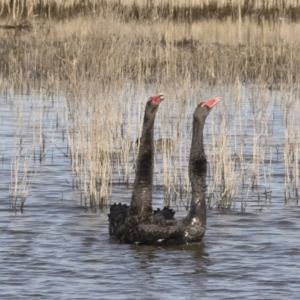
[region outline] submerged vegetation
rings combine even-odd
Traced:
[[[299,48],[300,39],[298,19],[300,6],[297,1],[201,1],[160,1],[150,0],[138,5],[136,1],[75,1],[2,1],[0,5],[0,78],[2,94],[24,93],[39,93],[44,100],[59,96],[63,110],[56,118],[63,119],[70,152],[65,155],[70,157],[78,186],[82,189],[86,204],[94,207],[108,204],[113,183],[131,183],[134,172],[133,164],[138,148],[134,141],[140,134],[142,109],[149,94],[162,91],[166,96],[157,124],[157,138],[171,138],[175,146],[170,148],[162,145],[156,164],[156,186],[163,185],[165,193],[165,204],[179,200],[185,204],[190,195],[186,162],[189,154],[191,117],[190,111],[199,101],[217,94],[226,99],[212,121],[207,152],[209,159],[209,175],[208,202],[211,207],[232,208],[238,199],[242,209],[246,208],[249,192],[271,200],[274,163],[282,152],[285,168],[282,189],[286,202],[291,198],[298,199],[299,155],[299,78],[300,61]],[[17,142],[17,155],[13,158],[11,194],[17,207],[18,191],[24,190],[19,206],[23,207],[34,177],[26,180],[31,159],[34,155],[22,153],[22,147]],[[33,152],[40,146],[39,162],[46,155],[43,130],[44,113],[40,113],[39,126],[35,126]],[[274,106],[281,106],[284,143],[276,141]]]

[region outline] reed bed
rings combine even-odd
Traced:
[[[179,21],[190,22],[213,18],[223,20],[229,17],[235,20],[246,17],[250,17],[258,22],[265,20],[278,20],[281,18],[287,18],[293,21],[299,20],[299,4],[298,0],[266,0],[262,1],[246,0],[205,0],[201,1],[195,0],[148,0],[144,1],[126,0],[88,0],[84,1],[78,0],[48,0],[44,1],[36,0],[27,1],[17,0],[5,0],[0,3],[0,17],[11,17],[13,21],[32,15],[38,15],[42,17],[58,19],[67,19],[81,15],[96,14],[100,11],[104,12],[108,14],[112,12],[117,14],[121,18],[128,21],[134,19],[138,20],[153,19],[169,19]]]
[[[17,108],[14,112],[15,124],[13,130],[15,134],[15,141],[13,147],[9,146],[12,152],[11,165],[11,174],[9,190],[11,208],[15,211],[19,210],[23,211],[25,203],[34,181],[37,171],[35,162],[38,161],[41,163],[45,155],[44,117],[45,111],[44,106],[40,107],[39,111],[30,115],[24,106],[24,96],[20,95],[15,98],[13,90],[11,96],[15,103]]]
[[[164,92],[166,98],[159,111],[156,124],[155,139],[172,139],[174,148],[163,143],[156,156],[155,173],[155,186],[164,188],[166,205],[179,202],[187,206],[190,195],[187,164],[190,144],[192,110],[200,100],[219,95],[224,99],[210,117],[207,127],[207,152],[209,159],[209,206],[226,209],[235,207],[236,202],[240,203],[242,210],[246,208],[250,194],[264,195],[271,200],[274,163],[282,153],[285,165],[285,181],[281,184],[287,199],[298,198],[299,156],[298,126],[296,114],[300,109],[296,100],[299,96],[299,69],[300,65],[299,44],[300,40],[299,25],[284,19],[258,22],[249,15],[238,18],[226,18],[222,21],[203,18],[199,21],[176,22],[171,19],[152,14],[146,18],[126,17],[114,6],[102,1],[85,1],[86,5],[95,5],[91,13],[64,21],[33,16],[35,7],[42,3],[31,1],[32,8],[27,9],[28,28],[24,30],[17,28],[0,31],[0,77],[2,88],[16,91],[20,94],[38,92],[42,98],[50,98],[57,94],[61,95],[62,109],[57,112],[66,129],[75,183],[82,191],[86,206],[101,208],[109,203],[112,185],[124,182],[128,187],[133,181],[135,161],[138,149],[135,143],[141,132],[144,104],[150,94]],[[270,98],[280,103],[284,130],[284,144],[274,141],[276,117],[272,114],[274,107],[270,103]],[[41,162],[46,151],[42,120],[36,136]],[[277,2],[265,1],[264,9],[273,7],[298,9],[294,1]],[[82,2],[71,1],[67,2],[47,1],[48,7],[66,8],[70,11]],[[257,9],[256,1],[230,1],[231,8],[237,5],[242,13],[245,4]],[[193,10],[192,1],[160,1],[161,5],[178,6],[190,5]],[[18,167],[13,163],[12,194],[16,195]],[[199,6],[203,8],[215,3],[219,8],[230,4],[223,2],[204,1]],[[145,6],[158,7],[158,2],[148,0]],[[137,5],[128,1],[118,1],[119,5]],[[8,2],[3,2],[0,11],[8,10]],[[97,10],[97,4],[106,8]],[[14,10],[19,4],[24,2],[15,2]],[[17,11],[11,19],[17,19]]]

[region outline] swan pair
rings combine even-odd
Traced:
[[[160,104],[164,99],[163,93],[158,95],[151,96],[146,103],[142,133],[137,161],[136,177],[135,178],[130,206],[119,204],[111,205],[109,217],[109,234],[116,237],[122,243],[150,244],[169,245],[183,244],[201,241],[205,233],[206,227],[206,203],[205,199],[206,191],[206,182],[207,162],[204,150],[203,137],[203,131],[205,120],[211,110],[220,100],[220,98],[215,98],[200,103],[196,108],[193,117],[193,127],[192,140],[189,161],[189,174],[192,190],[192,195],[190,209],[186,217],[180,220],[174,219],[174,211],[168,208],[162,210],[158,210],[153,213],[152,204],[153,170],[154,150],[153,130],[156,113]]]

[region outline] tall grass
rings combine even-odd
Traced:
[[[135,140],[141,133],[144,104],[149,94],[163,91],[167,98],[162,105],[156,123],[156,138],[171,138],[175,145],[174,149],[162,145],[161,153],[156,156],[157,185],[163,184],[165,195],[165,204],[189,198],[189,183],[186,163],[190,145],[187,140],[191,133],[191,112],[199,101],[217,94],[225,100],[211,117],[211,128],[208,147],[210,184],[208,190],[212,201],[211,206],[222,208],[232,208],[242,185],[244,200],[251,191],[270,193],[274,159],[280,151],[272,140],[273,117],[270,106],[270,97],[292,93],[294,98],[298,97],[300,57],[298,47],[300,39],[299,26],[286,19],[269,21],[253,19],[249,13],[246,17],[243,10],[250,3],[253,9],[272,9],[271,2],[265,1],[265,8],[259,8],[257,2],[237,1],[205,1],[198,6],[202,9],[210,5],[238,7],[238,18],[226,18],[222,21],[204,18],[196,22],[192,19],[180,23],[160,15],[159,4],[173,7],[173,13],[178,8],[190,5],[192,11],[197,5],[191,6],[192,1],[149,1],[144,6],[128,1],[120,1],[114,6],[103,1],[86,1],[87,8],[93,6],[93,11],[86,16],[82,14],[75,19],[61,21],[33,16],[35,10],[41,2],[14,2],[14,8],[9,1],[2,3],[0,8],[15,19],[26,11],[28,15],[29,30],[23,31],[18,28],[0,31],[1,42],[0,73],[2,85],[23,93],[38,90],[44,98],[62,91],[67,99],[63,115],[72,158],[72,166],[77,185],[82,188],[86,204],[94,208],[109,203],[113,184],[123,182],[129,185],[132,181],[137,150]],[[289,102],[282,96],[281,103],[285,118],[285,136],[284,159],[286,166],[286,187],[295,191],[294,195],[298,198],[298,142],[297,122],[294,116],[295,111],[300,111],[295,101]],[[47,1],[48,9],[52,15],[52,7],[70,11],[84,4],[80,1],[59,2]],[[37,135],[40,148],[40,161],[45,153],[42,122]],[[140,17],[147,5],[152,7],[151,13],[146,19],[127,13],[135,7]],[[283,10],[296,5],[294,1],[286,1],[284,7],[281,1],[276,7]],[[127,5],[128,10],[120,13],[118,5]],[[244,154],[248,151],[251,144],[251,156]],[[152,14],[156,6],[157,15]]]
[[[206,0],[202,1],[196,0],[149,0],[145,1],[125,0],[88,0],[84,1],[78,0],[48,0],[44,1],[36,0],[27,1],[15,0],[3,0],[0,4],[0,17],[11,16],[13,21],[32,15],[38,15],[42,17],[60,19],[68,19],[78,15],[97,14],[100,10],[106,14],[113,12],[126,21],[133,19],[139,20],[152,19],[168,19],[187,22],[191,22],[203,19],[209,19],[213,18],[223,20],[229,17],[235,20],[249,16],[259,22],[263,20],[277,20],[283,17],[296,21],[299,19],[299,4],[297,0],[280,0],[276,1],[272,0],[257,1],[251,0]]]
[[[34,165],[34,154],[38,143],[37,138],[41,139],[43,135],[42,126],[43,120],[43,116],[37,120],[32,117],[30,122],[27,122],[28,118],[24,110],[23,98],[18,97],[17,106],[18,107],[15,126],[14,130],[15,134],[15,143],[13,147],[9,145],[9,149],[12,149],[11,171],[10,186],[9,185],[10,205],[14,211],[23,210],[26,200],[31,189],[37,171]],[[40,148],[40,160],[42,159],[41,156],[43,154],[44,146],[39,143]]]

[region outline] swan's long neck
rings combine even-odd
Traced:
[[[203,131],[205,120],[205,118],[197,119],[199,118],[194,117],[193,124],[193,131],[191,149],[189,163],[189,175],[191,183],[192,189],[192,195],[190,211],[190,218],[197,217],[205,224],[206,218],[206,204],[205,200],[206,190],[206,180],[207,162],[204,150],[203,135]]]
[[[142,134],[137,162],[136,176],[135,178],[132,197],[129,213],[132,216],[138,216],[140,221],[147,220],[152,214],[152,196],[153,174],[154,143],[153,140],[153,129],[155,117],[155,112],[148,114],[145,112]]]

